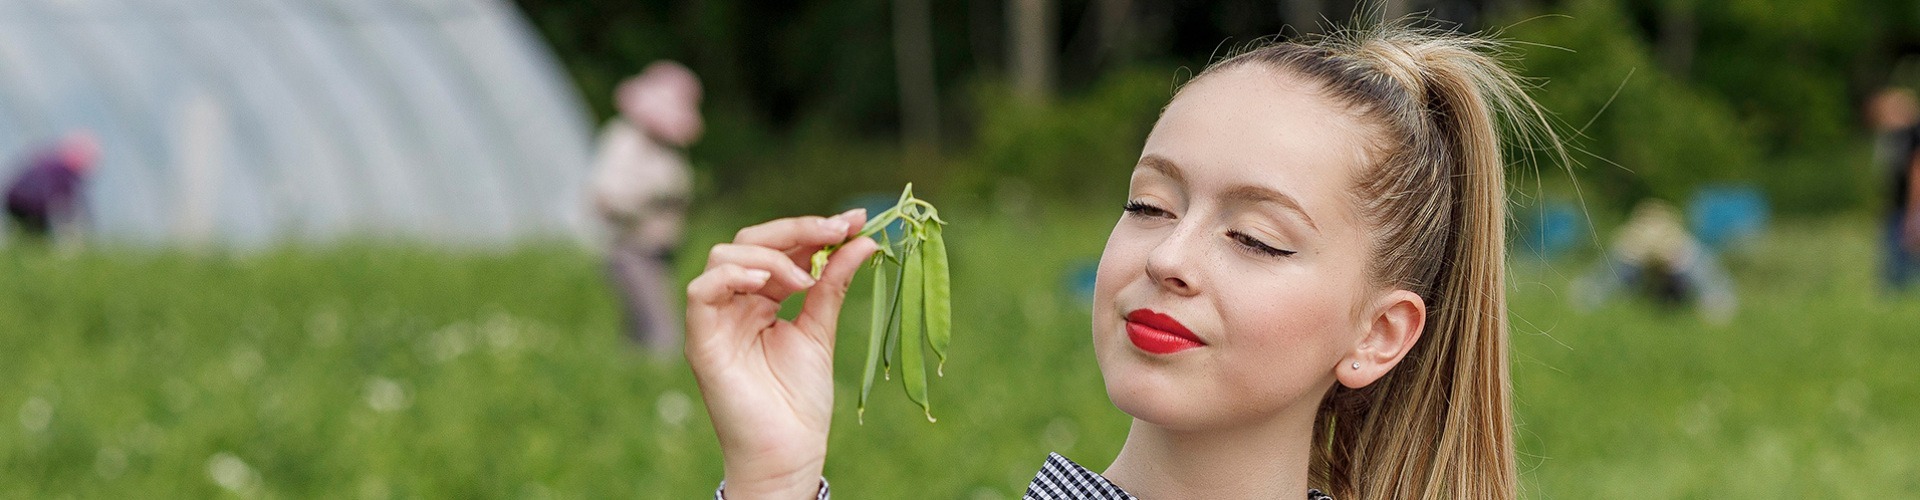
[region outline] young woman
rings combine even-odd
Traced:
[[[1316,40],[1265,45],[1215,63],[1179,90],[1157,121],[1131,174],[1129,198],[1099,263],[1091,336],[1109,397],[1134,420],[1121,452],[1102,475],[1053,455],[1030,487],[1028,498],[1314,498],[1323,491],[1343,499],[1512,499],[1517,493],[1510,409],[1504,259],[1503,122],[1551,134],[1544,117],[1482,39],[1390,25]],[[808,255],[857,232],[866,214],[856,211],[835,216],[780,219],[740,230],[734,242],[713,247],[706,271],[689,285],[687,352],[724,452],[726,499],[825,497],[823,470],[833,398],[831,360],[837,316],[851,276],[877,245],[861,238],[835,252],[818,282],[807,275]],[[790,321],[775,317],[782,298],[807,291],[803,311]]]

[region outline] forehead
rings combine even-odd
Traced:
[[[1168,106],[1150,134],[1142,154],[1168,157],[1194,174],[1231,183],[1286,187],[1288,191],[1331,189],[1344,192],[1353,174],[1365,161],[1367,132],[1360,122],[1335,101],[1323,95],[1319,87],[1292,73],[1249,64],[1213,72],[1186,85]]]

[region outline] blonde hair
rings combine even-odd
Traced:
[[[1298,41],[1265,44],[1219,61],[1196,77],[1243,65],[1259,65],[1307,77],[1375,131],[1380,140],[1371,145],[1352,189],[1372,235],[1369,277],[1379,286],[1406,289],[1421,295],[1429,309],[1424,332],[1397,367],[1363,390],[1334,385],[1322,402],[1316,421],[1310,479],[1340,500],[1395,499],[1513,499],[1518,485],[1511,410],[1505,290],[1505,196],[1502,136],[1542,137],[1556,151],[1560,146],[1546,115],[1526,93],[1526,82],[1502,65],[1499,41],[1414,27],[1406,20]]]

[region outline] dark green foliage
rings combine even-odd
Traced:
[[[1129,173],[1140,155],[1140,149],[1159,112],[1182,81],[1170,68],[1129,70],[1112,73],[1085,94],[1038,106],[1021,104],[1013,98],[1009,89],[996,85],[981,85],[974,92],[980,115],[977,141],[968,159],[951,176],[957,187],[986,195],[1010,182],[1024,185],[1041,195],[1067,197],[1080,201],[1114,201],[1124,197]]]
[[[1688,85],[1661,70],[1654,62],[1646,43],[1632,35],[1632,22],[1602,2],[1585,2],[1574,6],[1567,16],[1536,19],[1512,28],[1510,37],[1574,50],[1522,44],[1516,47],[1526,74],[1545,79],[1534,95],[1562,120],[1578,165],[1573,170],[1591,208],[1623,210],[1637,199],[1652,197],[1682,201],[1701,184],[1715,181],[1756,180],[1761,170],[1759,140],[1722,99]],[[1555,159],[1536,152],[1538,163],[1515,162],[1513,176],[1523,190],[1534,188],[1527,180],[1537,175],[1555,186],[1566,186],[1566,174]],[[1571,198],[1571,192],[1546,193]]]
[[[929,191],[988,197],[1011,190],[1032,196],[1110,200],[1125,180],[1110,173],[1127,168],[1171,89],[1223,48],[1282,30],[1278,9],[1232,4],[1136,4],[1126,42],[1108,49],[1095,42],[1092,1],[1062,1],[1059,27],[1061,95],[1056,103],[1033,106],[1014,103],[1002,86],[1005,30],[1001,1],[933,2],[931,26],[946,145],[936,157],[907,157],[899,150],[889,2],[642,1],[638,2],[516,0],[554,46],[600,117],[610,116],[611,85],[654,58],[684,59],[708,81],[710,136],[692,150],[703,194],[720,194],[774,211],[830,211],[847,192],[884,191],[912,178]],[[1547,82],[1538,95],[1573,130],[1583,131],[1575,177],[1591,210],[1620,212],[1644,196],[1682,201],[1703,183],[1740,182],[1761,185],[1784,213],[1822,213],[1878,207],[1879,180],[1866,163],[1868,144],[1857,109],[1864,96],[1886,82],[1920,85],[1920,9],[1903,0],[1730,1],[1569,0],[1501,3],[1528,6],[1523,12],[1500,12],[1487,2],[1434,2],[1436,16],[1469,22],[1468,30],[1508,27],[1527,73]],[[1573,198],[1572,180],[1552,162],[1518,175],[1526,195]],[[819,181],[798,186],[786,180],[802,177]]]
[[[1590,207],[1622,211],[1642,197],[1683,201],[1705,183],[1739,182],[1760,185],[1786,213],[1825,213],[1879,207],[1880,180],[1868,159],[1868,136],[1858,109],[1865,96],[1881,85],[1920,83],[1898,79],[1893,62],[1920,41],[1920,11],[1907,2],[1880,0],[1822,0],[1803,2],[1738,1],[1570,0],[1502,18],[1514,25],[1506,35],[1523,43],[1517,47],[1527,74],[1546,79],[1538,97],[1574,130],[1592,121],[1576,144],[1592,154],[1576,154],[1583,166],[1575,171]],[[1563,172],[1544,171],[1549,196],[1572,197]]]

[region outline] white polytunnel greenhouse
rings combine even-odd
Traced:
[[[578,235],[586,219],[581,199],[588,168],[590,123],[582,102],[546,45],[508,0],[0,0],[0,173],[9,180],[35,151],[78,129],[93,133],[101,152],[85,191],[86,233],[91,239],[138,244],[204,244],[245,247],[364,238],[483,244]]]

